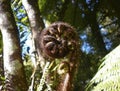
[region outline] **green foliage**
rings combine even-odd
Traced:
[[[27,15],[25,10],[22,4],[21,0],[16,0],[12,3],[11,7],[12,6],[13,13],[16,21],[16,23],[20,32],[22,32],[23,31],[25,27],[29,27],[29,23]]]
[[[120,54],[119,56],[120,52],[120,45],[116,48],[102,59],[103,62],[100,66],[97,73],[96,74],[90,82],[87,87],[86,91],[118,91],[120,88]]]
[[[26,78],[28,82],[29,86],[31,82],[31,78],[30,78],[32,74],[33,68],[32,64],[30,59],[28,59],[26,63],[26,61],[24,61],[25,70]]]
[[[59,17],[59,14],[62,8],[62,6],[64,2],[64,0],[39,0],[38,5],[39,3],[40,10],[43,17],[43,19],[44,17],[46,21],[53,22],[58,21]],[[86,23],[85,19],[83,19],[82,15],[82,11],[79,9],[78,2],[77,5],[70,2],[67,6],[68,7],[64,9],[66,10],[62,10],[65,11],[65,15],[63,15],[63,21],[65,21],[71,24],[71,25],[75,25],[74,26],[79,28],[80,29],[84,29],[87,23]]]
[[[57,12],[56,14],[57,10],[57,6],[56,6],[59,1],[62,1],[60,0],[39,0],[39,3],[38,1],[39,5],[43,18],[45,18],[47,21],[52,22],[56,21],[58,17],[57,16]]]

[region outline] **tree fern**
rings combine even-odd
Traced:
[[[89,83],[86,88],[86,91],[120,91],[120,45],[117,47],[102,59],[101,61],[103,61],[103,62],[100,66],[97,73],[96,74],[93,78]]]

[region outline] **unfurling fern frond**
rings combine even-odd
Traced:
[[[51,59],[58,58],[62,58],[66,56],[71,52],[75,50],[76,50],[76,47],[77,49],[79,43],[78,42],[79,38],[77,34],[77,33],[73,27],[66,23],[60,22],[56,22],[52,24],[47,28],[46,28],[42,31],[41,32],[39,42],[41,51],[44,57],[48,59],[49,57],[50,59],[53,58]]]

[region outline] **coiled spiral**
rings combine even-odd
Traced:
[[[45,28],[42,32],[41,30],[40,37],[40,47],[42,54],[44,54],[45,57],[54,58],[62,58],[68,55],[70,51],[75,49],[77,43],[78,37],[75,35],[77,35],[75,29],[68,24],[66,23],[61,22],[57,22],[52,24],[47,28]]]

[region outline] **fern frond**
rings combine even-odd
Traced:
[[[87,86],[86,91],[120,91],[120,45],[112,51],[101,60],[102,61],[104,62],[100,65],[100,66],[97,73],[96,74],[93,78],[89,83]]]

